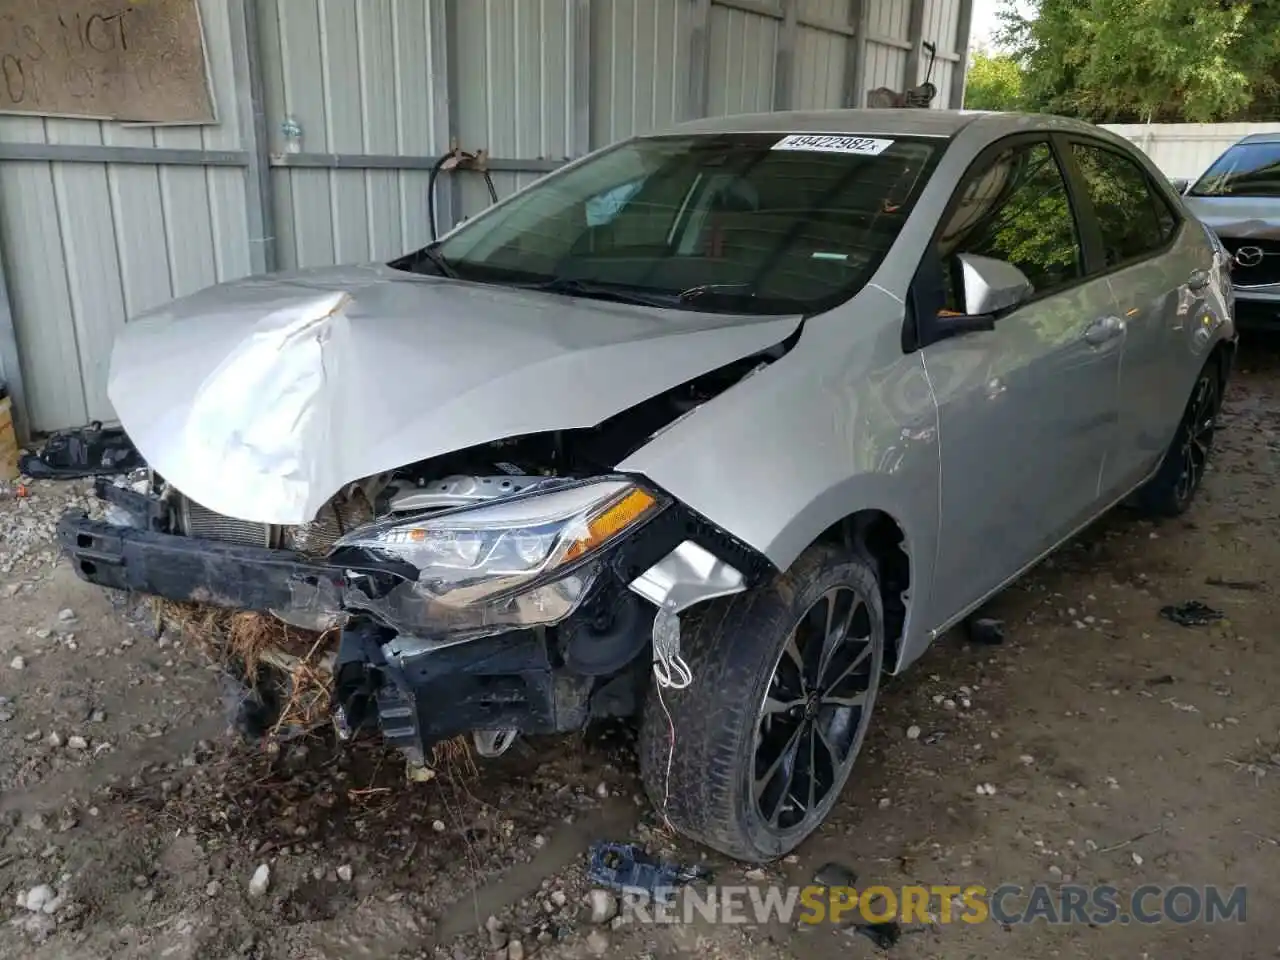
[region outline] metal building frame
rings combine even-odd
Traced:
[[[269,145],[256,0],[226,0],[230,17],[236,102],[231,115],[240,135],[241,150],[205,150],[69,144],[0,143],[0,161],[46,161],[97,164],[132,164],[243,168],[246,180],[246,218],[249,230],[251,268],[256,274],[277,268],[271,174],[273,168],[428,170],[439,157],[336,153],[271,154]],[[804,14],[802,0],[679,0],[689,5],[692,23],[684,115],[691,119],[709,113],[712,9],[718,6],[778,21],[772,109],[784,110],[793,106],[797,32],[801,26],[848,38],[842,98],[847,107],[865,104],[866,68],[869,43],[906,52],[905,86],[917,81],[926,0],[909,0],[908,40],[874,34],[871,28],[873,6],[882,0],[847,0],[846,17],[836,20]],[[593,31],[601,0],[569,0],[572,23],[572,143],[577,156],[587,152],[592,141]],[[445,64],[446,83],[432,90],[435,114],[442,117],[452,143],[458,142],[457,9],[464,0],[430,0],[434,62]],[[20,439],[29,439],[19,348],[3,264],[0,257],[0,374],[12,396]],[[955,64],[946,102],[962,102],[973,0],[956,0],[959,13],[951,50],[938,49],[938,58]],[[489,157],[489,170],[540,173],[555,169],[565,160]],[[462,218],[462,194],[455,180],[445,206],[454,222]]]

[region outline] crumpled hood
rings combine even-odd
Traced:
[[[686,380],[784,340],[800,323],[799,317],[757,318],[654,309],[419,276],[372,265],[252,278],[212,287],[131,321],[116,340],[107,391],[123,426],[149,464],[186,495],[211,510],[246,521],[280,524],[308,523],[328,499],[350,482],[454,450],[527,433],[588,427]]]

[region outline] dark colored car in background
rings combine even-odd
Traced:
[[[1280,132],[1249,135],[1226,150],[1185,192],[1184,199],[1189,210],[1216,233],[1232,257],[1238,326],[1280,328]]]

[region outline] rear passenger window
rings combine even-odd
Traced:
[[[1142,167],[1131,159],[1109,149],[1078,143],[1073,146],[1075,159],[1085,180],[1102,236],[1106,266],[1111,267],[1148,255],[1166,244],[1177,229],[1177,218],[1162,197],[1156,192]]]
[[[974,254],[1002,260],[1021,268],[1038,296],[1069,284],[1082,276],[1081,247],[1062,172],[1049,145],[1043,142],[1022,143],[1000,152],[991,162],[966,177],[937,246],[947,285],[947,310],[963,310],[954,258],[960,254]]]

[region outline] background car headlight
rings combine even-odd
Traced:
[[[551,578],[555,571],[588,557],[660,510],[664,505],[655,495],[627,480],[606,478],[482,506],[408,520],[391,521],[358,530],[336,542],[335,548],[355,547],[401,559],[419,570],[415,590],[433,599],[458,607],[517,590],[526,584]]]

